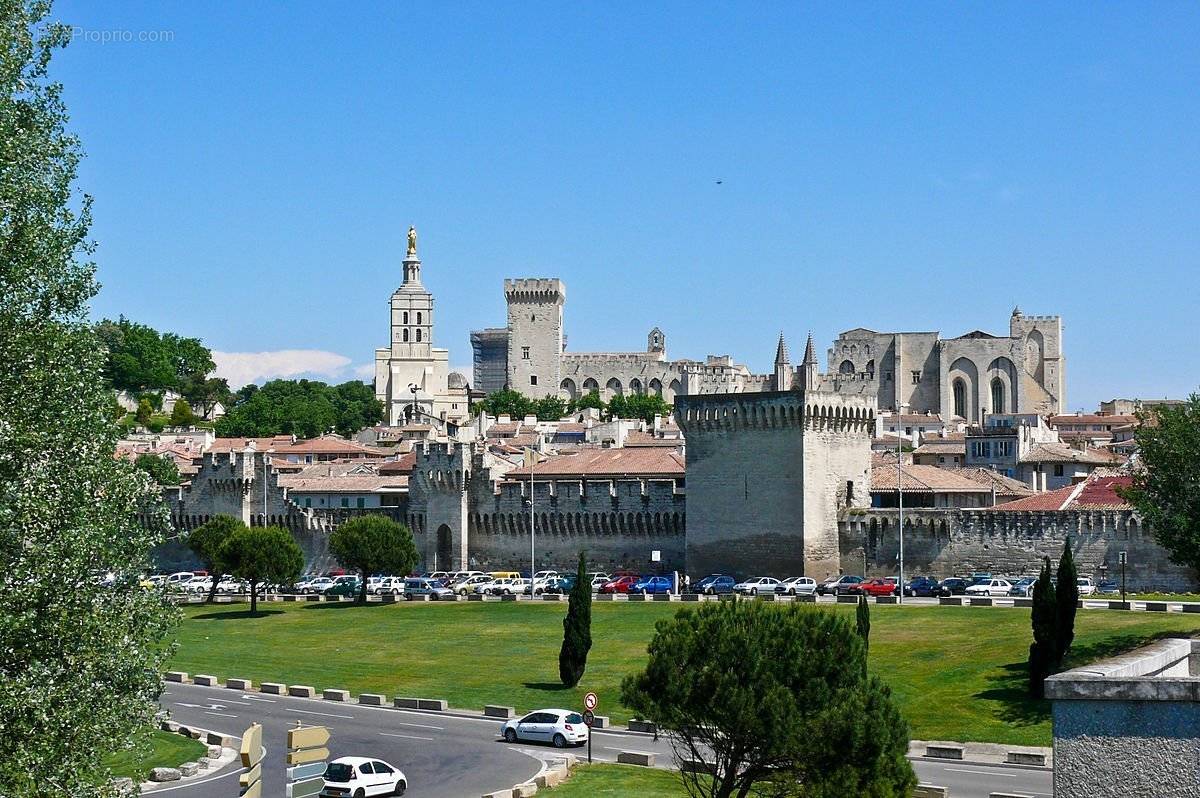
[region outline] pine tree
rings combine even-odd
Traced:
[[[863,664],[865,672],[867,665],[867,655],[869,648],[870,624],[870,612],[868,603],[865,595],[860,595],[856,610],[856,630],[859,636],[862,638],[864,651]]]
[[[1078,574],[1073,557],[1070,538],[1068,536],[1060,559],[1057,576],[1054,667],[1060,669],[1073,641],[1079,591],[1077,582]]]
[[[1033,590],[1033,604],[1031,614],[1031,622],[1034,640],[1030,647],[1029,662],[1029,692],[1035,698],[1042,698],[1044,694],[1044,680],[1052,672],[1056,649],[1056,591],[1051,576],[1051,567],[1049,558],[1045,558],[1042,570]]]
[[[192,424],[195,419],[191,406],[184,398],[178,398],[173,407],[170,419],[171,425],[180,427]]]
[[[581,552],[579,556],[576,579],[570,593],[567,614],[563,621],[564,631],[563,642],[559,657],[559,670],[561,683],[567,687],[575,687],[583,676],[586,666],[587,656],[592,644],[590,631],[591,613],[591,588],[586,571],[585,553]]]

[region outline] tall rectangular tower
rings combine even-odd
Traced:
[[[561,380],[561,360],[563,349],[563,309],[565,302],[565,286],[560,279],[534,278],[520,278],[504,280],[504,288],[508,311],[507,319],[508,339],[508,383],[510,388],[532,398],[541,398],[547,395],[557,396]]]

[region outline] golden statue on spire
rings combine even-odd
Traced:
[[[417,234],[414,226],[409,226],[407,237],[407,257],[410,259],[415,259],[417,255],[416,251],[417,245]]]

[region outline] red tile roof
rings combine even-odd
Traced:
[[[1129,487],[1132,483],[1132,477],[1124,475],[1112,475],[1092,474],[1086,480],[1054,490],[1010,502],[987,509],[996,512],[1047,511],[1101,509],[1130,509],[1130,505],[1116,493],[1119,487]]]
[[[684,458],[673,449],[649,447],[641,448],[590,449],[553,457],[536,465],[534,477],[584,477],[607,478],[632,477],[683,477],[685,472]],[[523,466],[507,473],[506,478],[511,479],[529,476],[529,468]]]
[[[390,461],[380,464],[377,471],[381,475],[404,474],[408,474],[412,472],[415,466],[416,460],[416,452],[414,451],[403,455],[394,461]]]
[[[990,492],[991,486],[985,486],[975,479],[968,478],[957,469],[945,469],[927,465],[906,465],[901,466],[903,475],[900,483],[904,492],[948,493],[977,493]],[[878,466],[873,468],[870,475],[870,490],[874,492],[895,492],[897,488],[897,469],[894,464],[890,466]]]

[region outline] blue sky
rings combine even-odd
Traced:
[[[1182,396],[1200,383],[1195,298],[1200,288],[1200,8],[1194,4],[897,4],[523,3],[502,4],[145,3],[59,2],[57,15],[80,30],[54,65],[88,155],[79,184],[96,197],[94,233],[103,288],[93,311],[194,335],[221,353],[268,353],[226,360],[242,375],[308,370],[334,380],[350,377],[387,341],[387,297],[400,281],[404,231],[418,226],[425,283],[437,296],[435,343],[450,349],[452,365],[470,364],[468,330],[503,323],[502,279],[511,276],[559,276],[568,284],[567,329],[574,351],[640,349],[651,326],[662,326],[674,357],[728,352],[758,371],[769,370],[780,329],[798,353],[810,328],[823,349],[839,331],[852,328],[1006,332],[1010,309],[1064,316],[1071,410],[1115,396]]]

